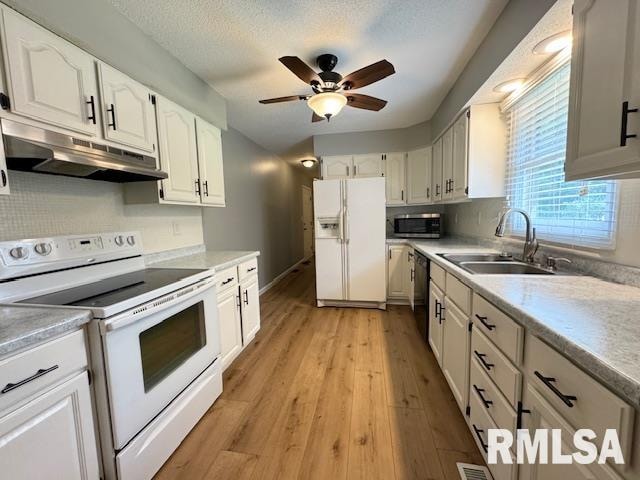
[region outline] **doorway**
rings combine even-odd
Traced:
[[[309,259],[313,254],[313,241],[314,237],[313,233],[314,229],[313,212],[313,207],[312,190],[309,186],[303,185],[302,188],[302,213],[303,235],[303,253],[304,259]]]

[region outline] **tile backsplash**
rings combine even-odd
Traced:
[[[23,238],[124,230],[141,231],[145,252],[149,253],[195,245],[203,244],[202,212],[200,207],[165,205],[125,205],[122,184],[67,177],[9,171],[11,194],[5,197],[0,195],[0,241]]]

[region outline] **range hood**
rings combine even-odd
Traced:
[[[157,168],[155,158],[118,148],[77,138],[49,130],[24,124],[8,119],[1,119],[1,125],[8,169],[77,177],[121,183],[156,180],[167,178],[167,174]]]

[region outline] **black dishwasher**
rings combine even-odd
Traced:
[[[429,262],[426,256],[414,250],[415,271],[414,284],[414,316],[417,327],[423,340],[427,343],[428,337],[428,320],[429,298],[428,294],[429,274]]]

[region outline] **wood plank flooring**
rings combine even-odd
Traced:
[[[434,357],[419,336],[409,307],[390,306],[388,311],[356,309],[319,308],[315,306],[314,265],[301,266],[261,297],[261,331],[225,373],[223,393],[158,473],[156,479],[212,480],[263,479],[404,479],[459,480],[455,462],[482,463],[482,459]]]

